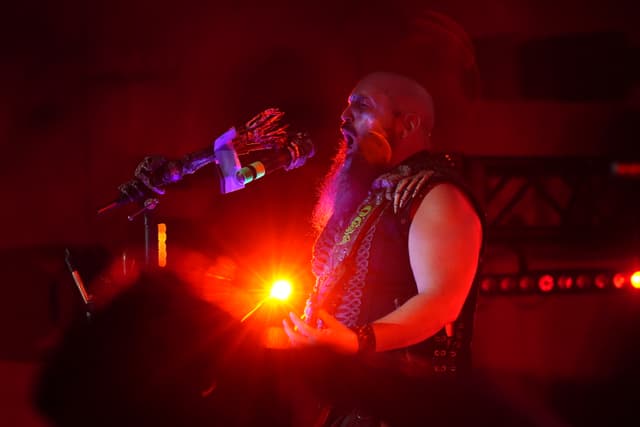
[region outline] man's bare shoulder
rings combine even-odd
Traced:
[[[414,222],[419,222],[426,221],[438,223],[470,223],[480,225],[480,220],[479,215],[473,204],[465,192],[455,185],[450,183],[442,183],[435,186],[423,199],[418,207],[414,218]]]

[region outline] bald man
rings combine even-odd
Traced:
[[[404,361],[412,372],[454,376],[468,370],[470,363],[470,337],[475,300],[474,282],[483,240],[483,227],[481,211],[456,171],[450,157],[437,151],[430,138],[435,116],[433,102],[427,90],[415,81],[397,74],[378,72],[364,77],[351,92],[341,118],[342,144],[323,186],[314,216],[314,224],[319,232],[313,255],[313,266],[316,282],[301,319],[293,313],[282,323],[292,345],[298,347],[327,346],[341,353],[366,358],[382,356]],[[376,426],[384,424],[356,410],[339,414],[333,413],[324,425]]]

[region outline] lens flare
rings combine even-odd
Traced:
[[[283,301],[287,300],[290,296],[292,291],[292,287],[291,282],[285,279],[281,279],[274,282],[271,289],[270,296],[273,298]]]

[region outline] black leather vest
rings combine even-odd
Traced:
[[[424,197],[439,183],[452,183],[465,193],[475,208],[484,226],[484,216],[479,204],[457,170],[455,162],[447,155],[433,155],[422,151],[402,163],[411,167],[412,172],[423,169],[435,172],[420,192],[400,213],[394,214],[391,204],[387,203],[378,219],[361,233],[366,233],[357,246],[352,249],[353,255],[339,289],[332,306],[326,308],[348,326],[360,325],[375,321],[394,310],[418,292],[410,265],[408,249],[408,236],[413,214]],[[391,356],[404,358],[418,369],[448,374],[467,372],[471,366],[471,341],[477,293],[477,285],[475,280],[457,319],[447,333],[444,328],[429,339],[405,349],[388,352]],[[322,235],[315,247],[316,262],[322,262]]]

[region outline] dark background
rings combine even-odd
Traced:
[[[291,124],[312,134],[318,154],[301,169],[273,174],[237,193],[219,196],[214,171],[208,168],[168,190],[153,216],[168,225],[169,243],[180,242],[212,254],[227,253],[254,276],[264,278],[279,270],[304,270],[299,288],[308,287],[307,262],[313,237],[308,223],[318,181],[326,171],[337,141],[339,116],[351,88],[364,73],[381,67],[406,71],[429,86],[434,60],[442,51],[456,70],[456,43],[439,51],[431,45],[420,19],[428,8],[445,13],[465,28],[475,48],[482,96],[472,109],[467,74],[432,89],[445,94],[439,141],[444,149],[462,153],[472,158],[524,159],[544,171],[546,158],[562,158],[567,170],[587,178],[618,160],[638,161],[639,67],[638,15],[634,1],[523,0],[457,1],[348,1],[300,2],[274,1],[259,6],[249,2],[165,1],[38,1],[17,2],[0,6],[0,142],[3,155],[0,220],[2,235],[0,242],[0,350],[7,387],[0,391],[0,405],[18,425],[37,425],[23,398],[44,341],[78,310],[77,299],[63,262],[65,246],[73,248],[86,272],[99,270],[110,257],[138,251],[143,242],[142,221],[127,222],[132,206],[97,217],[94,210],[117,196],[117,185],[130,179],[137,162],[152,152],[175,158],[206,146],[230,126],[241,124],[262,109],[276,105],[285,111]],[[554,408],[554,393],[578,393],[570,388],[607,381],[626,370],[638,324],[638,297],[629,290],[621,293],[483,297],[479,303],[476,347],[478,365],[506,377],[510,393],[533,405],[536,414],[556,413],[570,425],[583,423],[579,410],[565,403]],[[533,200],[525,200],[519,229],[491,246],[485,269],[492,272],[516,271],[523,255],[534,268],[591,268],[638,269],[637,177],[588,187],[587,194],[599,216],[597,221],[583,220],[577,233],[548,235],[541,240],[520,239],[519,231],[548,214]],[[550,183],[551,193],[561,198],[564,187]],[[514,241],[520,242],[515,257],[511,251]]]

